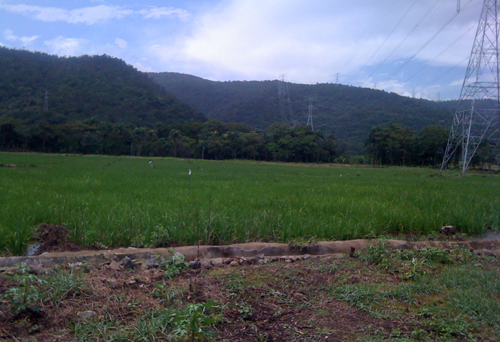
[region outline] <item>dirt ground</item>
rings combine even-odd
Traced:
[[[50,303],[39,300],[41,310],[24,312],[14,316],[9,313],[6,301],[0,306],[0,339],[48,341],[72,341],[74,337],[68,329],[72,324],[85,321],[78,314],[90,310],[100,319],[112,317],[119,321],[120,326],[134,325],[141,314],[153,310],[159,310],[175,301],[194,303],[205,302],[208,298],[225,306],[224,320],[213,328],[219,341],[317,341],[321,338],[326,341],[355,341],[358,335],[384,331],[386,335],[397,328],[403,331],[410,331],[415,328],[415,324],[396,319],[390,320],[377,318],[327,295],[330,286],[347,277],[349,282],[358,282],[371,275],[361,270],[349,270],[327,271],[338,260],[331,257],[290,263],[280,262],[267,265],[251,265],[206,269],[188,270],[172,280],[166,279],[164,271],[154,268],[129,270],[122,268],[114,270],[107,265],[92,268],[80,274],[89,288],[80,293],[67,296],[56,303]],[[0,295],[19,283],[0,274]],[[169,295],[158,293],[159,288],[176,297],[166,299]],[[63,272],[80,272],[63,265]]]
[[[147,260],[135,260],[129,267],[123,262],[107,262],[96,265],[63,263],[52,269],[40,267],[28,267],[24,276],[18,268],[5,269],[0,275],[0,332],[0,340],[21,341],[94,341],[149,340],[170,341],[173,335],[157,333],[141,339],[140,330],[144,323],[151,325],[153,321],[146,318],[167,309],[185,307],[190,304],[216,302],[216,308],[210,314],[219,314],[216,322],[204,328],[214,333],[212,337],[198,335],[196,340],[231,341],[381,341],[400,336],[416,336],[412,341],[420,340],[414,333],[420,331],[427,337],[421,340],[441,340],[433,337],[442,332],[426,320],[425,315],[417,314],[414,307],[428,301],[441,305],[447,298],[438,294],[411,302],[390,302],[396,314],[380,314],[361,305],[354,305],[336,295],[336,288],[362,285],[392,288],[409,283],[403,273],[411,269],[410,263],[404,263],[395,271],[388,272],[388,267],[368,261],[358,255],[359,251],[344,254],[273,260],[250,264],[239,259],[227,259],[216,267],[187,268],[176,274],[170,274],[167,269],[147,264]],[[39,227],[41,245],[39,252],[69,250],[84,248],[66,240],[64,228],[56,226]],[[450,330],[451,340],[468,341],[471,333],[480,341],[498,341],[497,332],[471,326],[467,335]],[[492,256],[485,259],[484,252],[476,252],[474,265],[487,265],[500,273],[500,265],[497,252],[490,252]],[[438,273],[444,265],[434,264],[425,269],[428,273]],[[179,341],[189,340],[185,335],[176,335]],[[353,287],[357,292],[363,287]],[[126,330],[129,335],[119,335]],[[11,292],[15,287],[20,293]]]

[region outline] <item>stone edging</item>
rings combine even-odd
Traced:
[[[89,251],[44,253],[38,256],[24,256],[0,257],[0,269],[23,263],[31,265],[48,266],[52,264],[86,262],[91,264],[108,263],[112,261],[119,261],[126,257],[133,259],[151,259],[158,255],[165,257],[172,255],[172,251],[183,254],[187,260],[239,257],[255,257],[261,255],[270,256],[317,255],[327,255],[350,252],[352,248],[359,250],[371,245],[378,244],[381,240],[371,240],[361,239],[357,240],[320,242],[312,244],[299,245],[272,243],[249,243],[219,246],[210,246],[206,245],[177,247],[172,249],[166,248],[122,248],[111,250],[95,250]],[[448,248],[458,245],[466,246],[474,250],[500,250],[500,240],[452,241],[422,241],[412,242],[400,240],[383,240],[389,242],[390,247],[401,249],[417,249],[425,247],[438,247]]]

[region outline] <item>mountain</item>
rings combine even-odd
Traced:
[[[282,83],[282,87],[286,87],[290,100],[289,104],[285,101],[282,109],[288,117],[288,121],[292,118],[301,124],[306,124],[309,108],[309,98],[313,99],[312,108],[314,128],[334,135],[347,154],[362,154],[364,142],[370,129],[376,125],[392,122],[406,126],[418,131],[429,125],[439,125],[449,129],[453,116],[453,105],[441,105],[436,102],[406,97],[384,91],[336,84],[317,84],[313,85]],[[147,74],[160,85],[166,90],[212,119],[216,119],[225,122],[237,122],[258,129],[264,129],[274,122],[284,121],[280,114],[279,81],[244,81],[216,82],[189,75],[169,72]]]
[[[131,123],[140,126],[152,126],[159,122],[166,124],[186,123],[192,121],[206,121],[206,117],[199,112],[168,93],[144,74],[119,59],[105,56],[58,57],[43,53],[9,49],[0,46],[0,118],[10,117],[21,120],[28,125],[43,121],[52,124],[57,124],[94,118],[101,121]]]

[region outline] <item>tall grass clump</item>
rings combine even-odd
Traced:
[[[131,157],[0,153],[0,164],[31,165],[35,167],[0,168],[0,230],[4,238],[0,240],[0,254],[21,254],[29,242],[34,226],[44,222],[60,224],[70,230],[75,241],[85,244],[99,244],[111,247],[122,246],[166,246],[182,244],[221,244],[259,240],[288,242],[299,239],[343,239],[373,237],[383,234],[407,233],[413,231],[425,234],[435,232],[444,224],[453,224],[464,234],[479,234],[487,228],[500,229],[500,178],[496,175],[479,176],[472,173],[462,176],[457,173],[411,168],[389,168],[383,169],[334,167],[326,165],[302,165],[225,161],[211,161],[159,158],[154,160],[155,169],[150,167],[149,158]]]

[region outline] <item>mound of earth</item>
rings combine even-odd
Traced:
[[[70,232],[62,226],[48,223],[43,223],[36,227],[36,239],[37,243],[32,248],[32,255],[39,255],[45,252],[58,252],[69,251],[92,250],[100,249],[93,245],[89,246],[80,244],[75,242],[70,239]]]

